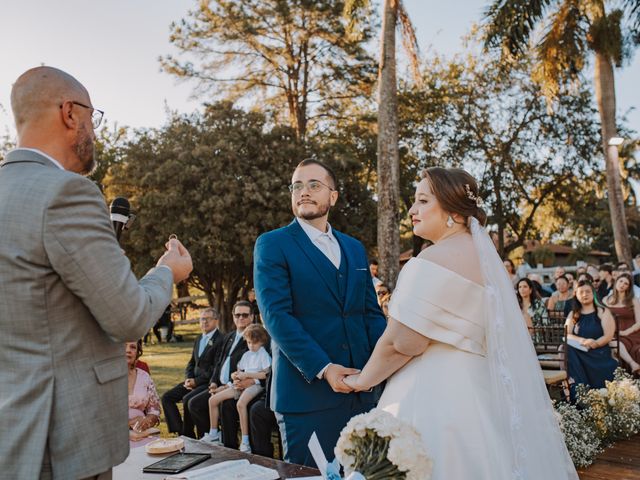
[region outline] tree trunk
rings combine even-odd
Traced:
[[[380,67],[379,72],[379,91],[377,160],[378,184],[378,221],[377,236],[379,256],[379,276],[384,283],[394,289],[399,271],[399,156],[398,148],[397,93],[395,46],[395,37],[398,9],[398,0],[385,0],[384,5]]]
[[[625,261],[631,266],[632,259],[629,235],[626,221],[619,163],[617,152],[617,146],[608,146],[611,138],[617,136],[615,113],[615,90],[613,66],[609,58],[603,54],[596,51],[595,58],[595,93],[601,120],[601,127],[606,170],[609,208],[614,237],[615,249],[618,261]]]

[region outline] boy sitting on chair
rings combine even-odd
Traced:
[[[270,339],[265,328],[259,324],[250,324],[243,333],[243,337],[246,341],[249,350],[244,353],[237,365],[238,371],[232,374],[232,380],[242,380],[250,378],[255,380],[255,384],[243,390],[238,389],[230,382],[217,388],[209,399],[210,432],[204,436],[202,440],[211,443],[222,445],[218,429],[219,411],[218,406],[226,400],[236,399],[242,435],[242,440],[239,448],[242,452],[251,453],[249,441],[249,423],[247,406],[264,390],[259,381],[267,378],[271,365],[271,358],[264,347]]]

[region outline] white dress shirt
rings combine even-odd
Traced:
[[[332,263],[338,270],[341,260],[341,253],[340,246],[332,231],[331,225],[327,224],[327,232],[323,232],[313,226],[302,219],[296,218],[299,224],[312,242]]]
[[[242,333],[236,331],[236,335],[232,345],[221,369],[220,378],[220,385],[224,385],[226,384],[230,386],[233,384],[230,380],[230,367],[231,355],[234,350],[236,346],[242,338]]]
[[[207,344],[211,339],[217,330],[217,328],[216,328],[209,332],[210,333],[203,334],[200,340],[199,344],[198,357],[200,357],[205,349]]]

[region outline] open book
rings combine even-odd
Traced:
[[[276,470],[250,463],[247,459],[242,460],[226,461],[210,466],[165,477],[168,480],[277,480],[281,477]]]

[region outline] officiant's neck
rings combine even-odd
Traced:
[[[328,232],[328,215],[325,215],[319,218],[309,219],[305,219],[297,216],[298,222],[304,222],[310,225],[324,233]]]

